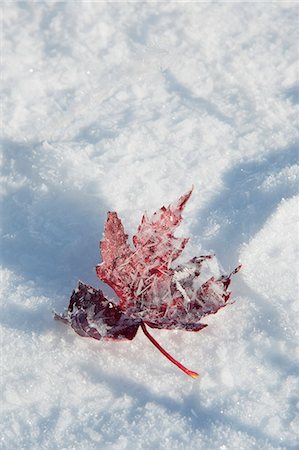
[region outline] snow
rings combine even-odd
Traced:
[[[298,104],[297,41],[298,5],[294,2],[237,3],[233,2],[3,2],[2,144],[1,297],[1,392],[0,449],[103,449],[286,450],[299,448],[298,257]],[[114,293],[95,276],[95,266],[100,262],[98,246],[108,210],[118,212],[131,238],[145,209],[151,213],[189,190],[193,183],[195,188],[178,235],[191,237],[183,258],[214,252],[227,274],[241,262],[242,270],[232,278],[233,304],[203,321],[210,325],[199,333],[153,330],[152,334],[176,359],[202,375],[198,380],[189,379],[157,351],[140,331],[132,342],[99,342],[80,337],[53,319],[53,309],[62,313],[79,279],[102,290],[112,299]]]

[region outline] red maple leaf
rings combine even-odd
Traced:
[[[115,212],[109,212],[105,226],[104,239],[100,244],[102,263],[95,268],[99,278],[113,288],[119,298],[119,306],[105,298],[102,292],[80,282],[77,288],[72,294],[68,310],[62,315],[55,315],[56,318],[70,324],[76,332],[82,336],[98,339],[133,339],[140,325],[147,337],[162,353],[188,375],[195,378],[198,374],[184,367],[163,349],[148,331],[145,325],[155,328],[166,329],[181,329],[191,331],[198,331],[208,325],[200,323],[202,317],[216,312],[227,304],[230,294],[228,290],[232,275],[239,270],[240,265],[230,274],[216,278],[212,277],[204,280],[202,274],[202,266],[213,256],[209,255],[196,257],[185,264],[173,267],[173,263],[183,251],[188,239],[175,237],[174,232],[182,220],[182,211],[192,192],[189,192],[167,208],[163,207],[150,218],[144,215],[137,232],[133,239],[134,249],[130,246],[121,221]]]

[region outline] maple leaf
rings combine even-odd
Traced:
[[[204,279],[202,268],[213,255],[195,257],[185,264],[173,267],[173,263],[182,252],[189,239],[175,237],[174,232],[182,220],[182,212],[191,195],[191,190],[167,208],[163,207],[150,218],[145,214],[133,240],[134,247],[130,246],[121,221],[115,212],[108,213],[104,231],[104,238],[99,245],[103,262],[96,267],[96,272],[99,278],[113,288],[119,298],[119,306],[104,298],[103,292],[79,282],[77,289],[73,292],[67,312],[62,315],[55,314],[55,318],[70,324],[77,333],[84,337],[91,337],[97,339],[134,339],[139,325],[147,338],[170,360],[188,375],[195,378],[198,374],[186,368],[165,351],[148,331],[145,325],[155,328],[166,329],[181,329],[189,331],[198,331],[207,326],[199,321],[208,314],[213,314],[226,305],[230,295],[228,291],[232,275],[239,270],[241,265],[228,275]]]

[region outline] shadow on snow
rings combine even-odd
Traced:
[[[5,141],[3,145],[6,171],[7,178],[14,178],[15,187],[10,188],[2,203],[2,242],[1,251],[2,261],[6,267],[27,279],[36,282],[39,294],[55,295],[65,294],[69,295],[79,279],[95,285],[100,282],[95,274],[95,265],[100,261],[99,248],[99,242],[102,236],[103,228],[106,217],[106,207],[92,190],[77,190],[65,185],[63,179],[61,184],[55,183],[47,183],[46,190],[42,191],[43,180],[41,175],[42,167],[42,160],[39,155],[44,151],[40,144],[30,143],[20,143]],[[31,152],[34,147],[36,152]],[[18,187],[18,178],[20,182]]]
[[[125,394],[129,396],[134,400],[132,405],[133,413],[132,421],[138,422],[138,415],[148,403],[153,403],[158,405],[166,410],[169,415],[178,414],[183,417],[194,432],[204,430],[206,434],[210,430],[212,434],[214,426],[226,426],[232,429],[236,432],[241,432],[260,440],[264,440],[267,444],[271,443],[274,448],[279,448],[280,443],[263,431],[260,425],[255,426],[247,423],[238,417],[227,414],[219,408],[215,407],[207,407],[201,404],[201,400],[195,390],[190,392],[181,402],[164,395],[160,395],[154,392],[144,384],[124,377],[109,373],[97,367],[85,364],[81,364],[80,366],[86,377],[95,384],[106,384],[117,399]],[[290,446],[285,448],[291,449],[294,447]]]
[[[262,227],[282,199],[291,197],[297,193],[297,187],[295,183],[290,183],[286,180],[279,180],[279,184],[268,189],[262,189],[262,183],[269,177],[278,176],[281,171],[286,168],[298,163],[298,146],[293,145],[280,151],[263,156],[260,160],[245,162],[235,166],[224,175],[223,182],[223,189],[206,207],[199,211],[199,216],[191,234],[200,236],[202,247],[215,252],[225,267],[233,267],[236,263],[240,249],[243,243],[247,243]],[[212,230],[216,224],[216,230]]]

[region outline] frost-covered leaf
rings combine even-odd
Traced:
[[[101,291],[79,282],[77,289],[72,294],[67,312],[62,315],[56,314],[56,318],[70,324],[76,332],[82,336],[98,339],[134,339],[139,326],[151,342],[170,360],[191,377],[199,376],[183,366],[164,350],[150,334],[145,325],[155,328],[166,329],[181,329],[189,331],[198,331],[207,326],[200,321],[206,315],[213,314],[226,305],[230,295],[228,291],[232,275],[239,270],[240,265],[231,274],[205,278],[203,267],[213,257],[209,255],[196,257],[184,264],[174,266],[174,262],[182,252],[189,239],[174,237],[175,230],[182,220],[182,212],[193,191],[189,191],[173,204],[162,208],[150,217],[144,215],[133,241],[134,249],[130,246],[121,221],[115,212],[109,212],[104,231],[104,238],[100,244],[102,263],[96,267],[97,276],[114,289],[120,301],[119,306],[106,299]]]

